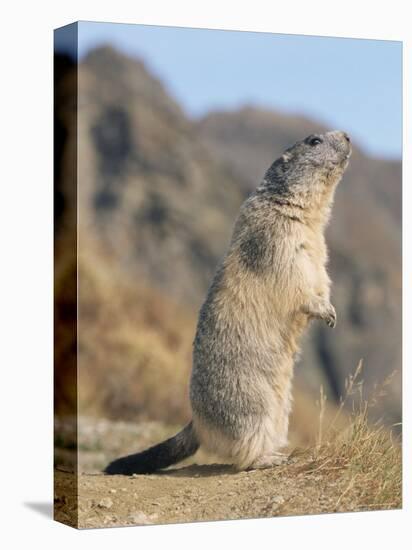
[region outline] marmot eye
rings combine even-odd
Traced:
[[[322,143],[322,139],[319,137],[313,137],[309,140],[309,144],[312,146],[316,146],[318,144]]]

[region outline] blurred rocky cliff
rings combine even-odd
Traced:
[[[78,176],[79,333],[80,406],[84,412],[119,418],[139,416],[180,422],[187,414],[187,378],[190,367],[190,350],[198,311],[217,263],[227,247],[239,206],[275,158],[292,142],[322,128],[316,122],[250,107],[231,112],[211,113],[201,120],[190,120],[140,60],[131,59],[107,46],[91,52],[78,67],[78,128],[69,127],[73,118],[64,114],[74,108],[65,92],[73,83],[75,67],[65,64],[58,79],[60,140],[59,166],[63,166],[57,189],[60,197],[56,214],[56,249],[57,299],[65,293],[67,273],[75,273],[75,263],[66,250],[68,220],[73,219],[75,198],[72,169],[74,155],[73,136],[77,130]],[[371,159],[355,147],[351,164],[337,192],[333,218],[327,233],[334,302],[339,317],[335,332],[315,322],[306,340],[297,372],[297,385],[318,394],[321,382],[332,400],[344,392],[344,381],[363,357],[366,393],[397,368],[384,407],[377,412],[390,423],[401,419],[400,365],[401,361],[401,162]],[[57,355],[63,373],[66,359],[75,348],[70,343],[75,336],[68,334]]]

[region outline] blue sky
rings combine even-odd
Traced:
[[[190,116],[200,116],[213,109],[234,109],[247,103],[289,113],[302,114],[320,121],[329,127],[346,130],[366,153],[377,156],[400,157],[402,138],[402,46],[400,42],[226,31],[85,22],[80,22],[78,38],[79,57],[83,57],[89,50],[103,44],[111,44],[129,55],[142,58],[150,69],[160,78]]]

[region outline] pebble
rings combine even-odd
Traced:
[[[129,516],[128,519],[134,523],[142,525],[149,525],[154,523],[154,521],[158,516],[158,514],[154,514],[148,515],[140,511]]]
[[[117,490],[112,488],[112,489],[109,490],[110,493],[115,494],[117,493]]]
[[[98,504],[99,509],[100,508],[104,508],[108,509],[112,507],[113,505],[113,501],[109,498],[105,497],[107,498],[103,498]]]

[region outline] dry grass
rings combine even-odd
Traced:
[[[325,491],[325,485],[333,484],[336,492],[336,501],[331,511],[386,509],[400,508],[402,504],[402,457],[400,437],[393,435],[392,431],[379,422],[370,424],[368,420],[369,412],[385,394],[385,388],[390,384],[391,376],[377,388],[369,403],[362,399],[362,382],[360,378],[362,367],[361,361],[354,374],[347,382],[345,396],[331,421],[326,426],[324,421],[325,399],[322,389],[318,404],[320,410],[317,443],[313,448],[293,453],[303,461],[301,471],[308,475],[318,474],[319,492]],[[344,429],[337,428],[345,409],[350,401],[352,402],[352,412]]]

